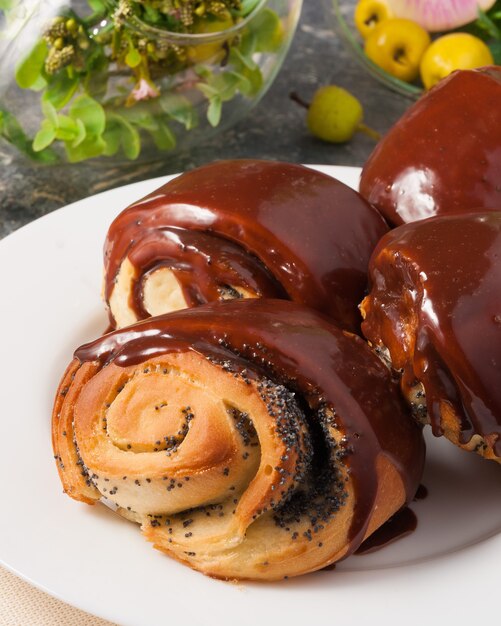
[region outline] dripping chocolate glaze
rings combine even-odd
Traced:
[[[368,554],[376,551],[414,532],[417,526],[417,518],[414,512],[408,507],[404,507],[397,512],[363,542],[354,554]]]
[[[286,294],[280,285],[258,259],[231,242],[208,233],[176,228],[151,228],[140,234],[128,253],[131,261],[136,269],[135,286],[129,304],[140,320],[150,316],[144,308],[143,288],[145,280],[150,273],[161,267],[165,267],[174,270],[188,306],[196,306],[220,299],[223,286],[232,286],[242,287],[261,297],[287,298]]]
[[[428,496],[428,490],[426,486],[422,484],[420,484],[418,488],[414,497],[415,501],[419,500],[423,500],[427,498]]]
[[[415,513],[407,505],[398,511],[363,542],[354,554],[366,554],[374,552],[398,540],[407,536],[415,531],[418,523],[418,519]],[[414,501],[426,499],[428,495],[428,490],[424,485],[420,484],[414,497]]]
[[[383,451],[397,466],[404,482],[408,502],[412,499],[418,486],[424,460],[424,446],[420,429],[410,419],[389,371],[360,338],[342,332],[321,315],[294,303],[282,300],[241,300],[222,303],[215,303],[146,320],[133,326],[116,331],[78,349],[74,355],[81,361],[100,361],[104,367],[109,361],[124,366],[141,363],[151,357],[177,350],[192,349],[206,355],[221,358],[225,350],[260,368],[271,378],[291,389],[313,409],[331,406],[336,410],[336,417],[347,437],[345,462],[349,466],[356,494],[355,512],[350,531],[351,551],[358,547],[365,533],[374,504],[378,487],[375,465],[378,455]]]
[[[344,327],[359,330],[360,320],[357,307],[366,290],[368,259],[378,240],[388,229],[382,217],[356,192],[329,176],[298,165],[252,160],[218,162],[187,173],[172,181],[122,212],[111,225],[105,246],[105,296],[109,299],[121,262],[127,254],[134,255],[141,274],[161,261],[164,248],[181,264],[189,266],[204,256],[213,261],[212,266],[204,265],[204,276],[214,273],[211,284],[219,282],[220,269],[215,261],[217,245],[203,243],[204,233],[232,242],[225,250],[226,265],[238,274],[241,258],[236,246],[256,257],[270,272],[290,299],[324,312]],[[200,234],[183,249],[179,246],[174,255],[171,238],[165,233],[171,228],[192,230]],[[150,251],[135,252],[136,242],[147,237]],[[202,294],[204,300],[213,299],[214,292]],[[266,294],[281,297],[279,292],[270,293],[267,287]]]
[[[371,262],[372,290],[364,305],[366,319],[362,326],[364,334],[375,344],[383,344],[389,349],[394,367],[403,368],[402,385],[404,391],[417,380],[423,383],[429,417],[435,434],[441,435],[441,401],[448,402],[460,418],[460,443],[467,443],[474,434],[497,437],[494,449],[498,457],[501,453],[501,211],[466,215],[439,217],[402,226],[390,232],[380,243]]]
[[[379,143],[364,166],[360,186],[361,194],[379,209],[389,222],[397,225],[437,215],[470,211],[479,207],[501,207],[501,109],[499,105],[501,98],[501,67],[490,67],[481,69],[455,72],[416,102]]]

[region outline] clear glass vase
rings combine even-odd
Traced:
[[[243,117],[262,97],[280,69],[293,37],[300,14],[302,0],[89,0],[61,2],[18,0],[5,0],[5,8],[0,13],[0,136],[33,161],[46,164],[83,161],[88,159],[137,160],[154,160],[169,152],[187,148],[230,126]]]

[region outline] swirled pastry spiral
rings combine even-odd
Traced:
[[[378,240],[388,229],[382,217],[356,192],[329,176],[299,165],[253,160],[219,162],[199,168],[176,178],[121,213],[110,226],[105,246],[105,296],[114,326],[122,327],[147,317],[222,299],[266,297],[290,299],[324,312],[343,327],[358,331],[360,324],[358,305],[366,292],[368,260]]]
[[[462,448],[476,451],[487,458],[501,461],[501,211],[464,215],[439,217],[398,227],[383,238],[373,256],[370,270],[371,292],[361,305],[365,318],[362,328],[367,338],[389,358],[394,368],[401,371],[401,388],[420,420],[431,423],[435,435],[444,435]]]
[[[60,385],[53,412],[53,442],[59,473],[67,495],[90,504],[104,497],[116,505],[119,513],[141,524],[143,535],[162,551],[206,574],[223,578],[276,580],[322,568],[352,553],[360,543],[414,495],[422,472],[424,448],[420,427],[406,414],[407,410],[390,373],[362,339],[337,329],[319,314],[287,300],[248,300],[214,303],[153,318],[109,334],[78,349]]]

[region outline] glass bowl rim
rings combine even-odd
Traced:
[[[251,12],[240,21],[228,28],[223,30],[210,33],[182,33],[161,28],[156,27],[135,16],[125,19],[127,25],[131,28],[159,39],[168,39],[172,42],[182,45],[195,45],[203,43],[211,43],[219,40],[222,38],[228,39],[237,34],[268,4],[269,0],[258,0]]]

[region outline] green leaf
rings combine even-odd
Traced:
[[[196,74],[201,78],[207,80],[212,76],[212,72],[210,68],[206,66],[200,64],[198,65],[197,65],[193,68]]]
[[[486,32],[489,36],[497,40],[501,40],[501,31],[487,14],[480,9],[478,9],[478,17],[475,24],[481,29]]]
[[[41,108],[42,106],[42,111],[45,116],[50,122],[53,127],[57,129],[59,125],[59,121],[57,112],[54,106],[48,100],[42,99]]]
[[[212,97],[218,96],[219,92],[216,88],[208,84],[202,83],[198,83],[196,86],[198,90],[199,90],[209,99]]]
[[[53,142],[56,137],[56,130],[49,120],[44,119],[42,122],[40,130],[37,133],[34,139],[32,148],[35,152],[39,152],[46,148]]]
[[[73,143],[79,132],[78,122],[67,116],[60,114],[58,117],[58,126],[56,130],[56,138],[65,141],[69,141]],[[79,120],[80,124],[83,123]]]
[[[68,160],[73,163],[100,156],[105,153],[106,144],[102,137],[103,136],[88,135],[85,140],[81,142],[78,146],[73,146],[71,142],[66,142],[65,147]]]
[[[248,56],[244,55],[237,47],[232,47],[230,53],[230,62],[238,67],[240,65],[245,67],[250,70],[256,69],[257,65],[250,55]]]
[[[113,156],[119,151],[120,147],[120,131],[118,127],[111,129],[107,129],[103,135],[103,139],[105,142],[106,146],[103,154],[106,156]]]
[[[169,117],[185,126],[186,130],[190,130],[197,126],[198,122],[197,112],[189,100],[185,97],[181,95],[173,93],[164,93],[160,99],[160,104],[163,110]]]
[[[70,131],[76,134],[78,133],[79,124],[82,124],[81,120],[76,120],[68,116],[59,113],[58,118],[59,127],[65,130]]]
[[[45,78],[44,78],[41,74],[31,86],[30,89],[34,91],[38,92],[42,90],[47,86],[47,82]]]
[[[141,143],[139,134],[137,130],[131,124],[125,123],[122,130],[121,137],[121,143],[123,151],[126,157],[131,160],[135,160],[139,156],[141,147]]]
[[[242,0],[241,3],[241,7],[239,13],[241,15],[246,16],[250,13],[252,12],[259,2],[259,0]]]
[[[162,20],[162,14],[150,5],[145,3],[144,8],[144,20],[152,24],[156,24]]]
[[[7,11],[8,11],[14,7],[16,0],[0,0],[0,10]]]
[[[255,53],[256,49],[256,35],[252,31],[248,29],[242,36],[240,44],[239,43],[238,48],[243,56],[249,57]]]
[[[137,49],[132,47],[127,54],[125,58],[125,62],[129,67],[134,68],[138,66],[141,62],[142,61],[142,57],[140,53],[139,53]]]
[[[243,76],[247,79],[247,83],[242,82],[239,86],[239,90],[240,90],[242,94],[250,98],[254,97],[261,91],[263,83],[263,77],[260,68],[256,66],[256,69],[252,71],[246,69],[242,72]]]
[[[223,102],[233,99],[237,91],[239,85],[240,79],[239,75],[231,72],[224,72],[214,76],[210,83],[212,88],[216,89],[218,95]]]
[[[492,54],[494,61],[495,65],[501,65],[501,41],[497,40],[498,41],[491,42],[488,46]]]
[[[84,125],[88,135],[101,135],[104,131],[106,123],[106,117],[103,107],[94,99],[87,95],[81,95],[73,101],[69,111],[70,117],[74,120],[80,119]]]
[[[159,150],[166,151],[173,150],[176,146],[176,139],[174,135],[168,126],[164,123],[160,123],[158,129],[155,133],[151,133],[153,139],[156,146]]]
[[[131,160],[135,160],[139,156],[141,147],[141,142],[139,133],[135,127],[124,117],[116,113],[110,113],[107,118],[111,123],[111,130],[113,126],[118,127],[119,131],[120,144],[126,157]]]
[[[281,21],[277,14],[269,8],[265,8],[256,15],[250,22],[248,28],[255,38],[255,50],[261,52],[276,52],[282,43],[283,35],[283,30]]]
[[[220,97],[214,96],[210,101],[207,113],[207,118],[212,127],[217,127],[219,124],[221,119],[222,109],[222,101]]]
[[[94,12],[99,13],[106,11],[106,3],[102,0],[87,0],[87,2],[90,7]]]
[[[5,110],[0,110],[1,121],[0,126],[0,133],[3,138],[15,147],[22,153],[26,155],[33,160],[42,163],[54,163],[58,161],[57,155],[50,147],[40,152],[34,152],[32,145],[33,141],[27,136],[16,118],[9,112]]]
[[[132,107],[123,109],[117,114],[122,123],[123,122],[127,121],[148,131],[155,131],[158,127],[158,123],[152,114],[140,102],[138,104]]]
[[[87,73],[84,84],[85,91],[91,96],[96,99],[104,99],[107,91],[109,75],[108,70],[108,64],[107,62],[103,68],[92,68],[92,70]]]
[[[73,96],[79,84],[79,79],[77,75],[70,77],[67,72],[59,72],[56,76],[52,77],[43,95],[43,100],[50,102],[56,110],[59,110],[66,106]]]
[[[208,84],[203,83],[199,83],[195,86],[210,100],[219,100],[222,102],[228,101],[234,98],[238,90],[241,79],[241,74],[230,72],[225,72],[223,73],[211,76]],[[219,120],[215,125],[218,125]]]
[[[91,48],[86,54],[85,60],[87,68],[96,71],[103,71],[107,69],[109,64],[109,59],[106,55],[105,49],[103,45],[99,45]]]
[[[27,89],[35,85],[40,77],[44,65],[48,50],[45,40],[40,40],[23,60],[17,65],[15,72],[16,83],[22,88]]]
[[[233,76],[235,76],[238,81],[238,86],[237,84],[238,89],[242,94],[247,95],[252,95],[254,90],[253,84],[252,82],[245,73],[232,72]],[[252,72],[247,71],[247,74],[252,74]]]
[[[77,130],[77,134],[73,141],[72,146],[74,148],[78,147],[85,139],[86,135],[86,131],[85,127],[83,123],[79,118],[77,121],[76,119]]]

